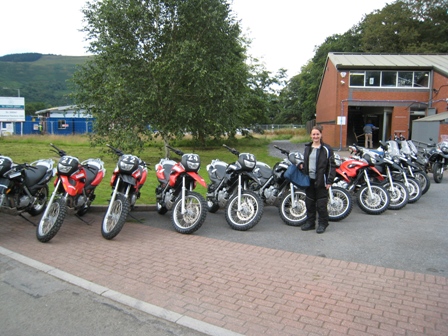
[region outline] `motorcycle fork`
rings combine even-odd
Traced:
[[[387,175],[391,188],[394,189],[394,182],[391,174],[390,167],[388,166],[386,166]]]
[[[51,206],[57,193],[57,191],[61,183],[61,179],[58,179],[58,181],[51,196],[49,201],[48,202],[47,206],[42,217],[43,219],[47,217]]]
[[[331,184],[328,190],[329,196],[329,204],[333,204],[334,200],[333,193],[332,194],[332,189]]]
[[[184,215],[186,211],[185,208],[185,201],[186,189],[186,185],[185,176],[182,176],[182,180],[181,197],[181,214]]]
[[[109,205],[107,209],[107,211],[105,217],[107,219],[110,214],[111,208],[113,203],[114,203],[116,196],[118,192],[118,187],[120,182],[120,178],[118,175],[118,178],[115,184],[115,187],[111,197]]]
[[[407,171],[403,170],[403,173],[402,173],[405,186],[407,187],[405,188],[409,188],[409,184],[406,172]]]
[[[369,194],[369,198],[372,199],[373,197],[372,188],[371,190],[371,185],[368,174],[366,168],[363,172],[364,174],[364,178],[368,187]]]
[[[238,178],[238,188],[237,192],[238,202],[238,212],[241,211],[242,208],[241,203],[241,196],[242,190],[243,188],[241,179],[241,175],[239,175]]]

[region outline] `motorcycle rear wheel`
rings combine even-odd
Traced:
[[[196,192],[188,191],[185,196],[185,210],[186,210],[184,214],[181,213],[182,207],[182,198],[180,195],[176,200],[173,207],[172,220],[172,224],[175,230],[180,233],[185,234],[190,234],[196,231],[201,227],[204,222],[206,218],[207,210],[207,205],[202,195]]]
[[[434,162],[432,168],[433,178],[436,183],[441,183],[443,179],[443,165],[439,162]]]
[[[163,215],[167,213],[168,209],[159,202],[157,202],[156,207],[157,205],[157,210],[158,214]]]
[[[207,200],[207,207],[209,212],[212,213],[216,213],[219,209],[219,204],[211,200]]]
[[[305,202],[306,195],[304,191],[299,190],[295,190],[294,195],[295,200],[295,204],[292,203],[291,198],[291,193],[290,191],[281,199],[279,208],[279,214],[284,223],[290,226],[300,226],[305,223],[307,218],[307,214]]]
[[[331,187],[332,192],[333,202],[331,202],[329,198],[327,208],[328,209],[329,221],[333,221],[333,222],[342,220],[349,216],[353,208],[353,203],[351,194],[345,189],[340,187]]]
[[[264,208],[263,202],[259,196],[252,191],[248,190],[244,190],[241,194],[241,208],[242,209],[238,210],[238,204],[239,198],[237,193],[232,196],[227,203],[225,213],[226,220],[229,226],[233,229],[239,231],[246,231],[254,227],[260,220],[262,216]]]
[[[37,227],[36,232],[37,239],[41,242],[45,243],[51,240],[57,233],[61,227],[66,215],[67,211],[67,207],[63,199],[56,199],[50,204],[48,213],[46,217],[42,217]]]
[[[370,198],[369,189],[367,185],[360,188],[357,193],[357,203],[361,210],[368,214],[373,215],[378,215],[386,211],[389,207],[390,199],[388,192],[381,185],[371,184],[372,196]]]
[[[408,203],[414,203],[418,201],[421,197],[422,195],[422,191],[421,187],[419,183],[416,179],[409,177],[406,179],[408,180],[408,184],[407,188],[409,193],[409,199]]]
[[[91,204],[95,198],[95,195],[93,190],[88,197],[88,198],[85,204],[77,211],[77,215],[79,216],[83,216],[87,213],[90,208]]]
[[[407,204],[409,200],[409,193],[407,188],[402,182],[394,181],[392,186],[391,182],[386,182],[382,185],[388,192],[390,197],[390,201],[388,209],[393,210],[398,210],[404,208]]]
[[[46,185],[40,189],[36,192],[36,200],[32,207],[27,211],[31,216],[35,216],[39,215],[44,212],[47,203],[49,191],[48,185]]]
[[[103,238],[110,240],[117,236],[122,229],[125,223],[130,210],[130,206],[127,198],[121,193],[117,193],[117,194],[113,203],[109,204],[110,211],[107,217],[107,211],[104,216],[101,227],[101,231]]]

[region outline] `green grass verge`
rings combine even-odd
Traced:
[[[56,165],[59,159],[58,155],[51,151],[50,142],[66,151],[68,155],[78,157],[81,161],[91,158],[99,158],[104,161],[106,169],[106,176],[96,190],[95,205],[106,205],[111,193],[110,180],[117,161],[117,156],[111,154],[107,147],[95,147],[90,144],[88,136],[60,136],[44,135],[42,136],[18,136],[0,137],[0,155],[10,156],[15,163],[30,163],[36,160],[50,158],[54,159]],[[217,141],[207,144],[207,148],[199,148],[190,140],[175,140],[171,146],[181,149],[184,153],[193,152],[199,154],[201,158],[201,165],[200,174],[209,184],[209,179],[205,167],[214,159],[219,159],[229,163],[235,161],[236,157],[223,147],[223,143],[235,148],[241,152],[248,152],[254,154],[258,160],[273,166],[279,159],[269,155],[268,145],[272,140],[284,139],[285,135],[268,134],[256,137]],[[136,204],[155,204],[155,189],[158,184],[154,168],[164,154],[162,141],[153,141],[146,146],[140,154],[134,153],[149,164],[148,178],[142,190],[142,195]],[[304,140],[308,140],[306,136],[295,136],[290,136],[291,141],[299,142]],[[205,196],[206,189],[198,184],[197,191]],[[178,159],[177,155],[172,153],[172,159]],[[50,186],[51,192],[53,188],[53,180]]]

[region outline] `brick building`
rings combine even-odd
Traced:
[[[316,123],[324,127],[324,140],[335,148],[345,148],[349,145],[355,143],[364,144],[363,125],[369,120],[380,129],[373,134],[374,145],[377,145],[379,140],[387,140],[395,133],[401,133],[407,138],[412,138],[412,122],[419,118],[447,111],[448,97],[448,54],[383,54],[339,53],[335,52],[328,55],[322,79],[320,84],[316,108]],[[434,134],[434,139],[439,138],[441,133],[448,126],[442,122],[440,126],[439,134]]]

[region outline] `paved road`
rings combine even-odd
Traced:
[[[448,186],[446,182],[441,184],[431,184],[430,190],[417,202],[397,211],[388,210],[380,215],[368,215],[361,211],[355,202],[352,212],[347,218],[339,222],[332,222],[324,234],[318,235],[313,231],[305,232],[296,227],[286,226],[279,217],[277,208],[270,206],[265,208],[261,221],[251,230],[244,232],[234,231],[227,225],[223,209],[214,214],[209,213],[203,226],[195,235],[223,240],[336,259],[436,275],[448,276],[448,226],[446,222],[446,197]],[[132,214],[145,225],[175,231],[171,226],[169,214],[162,216],[155,213],[140,212]]]
[[[10,336],[16,335],[25,336],[68,336],[72,335],[81,336],[101,335],[108,336],[135,335],[140,336],[154,335],[167,336],[199,336],[204,334],[147,314],[63,281],[4,256],[0,256],[0,321],[1,335]]]

